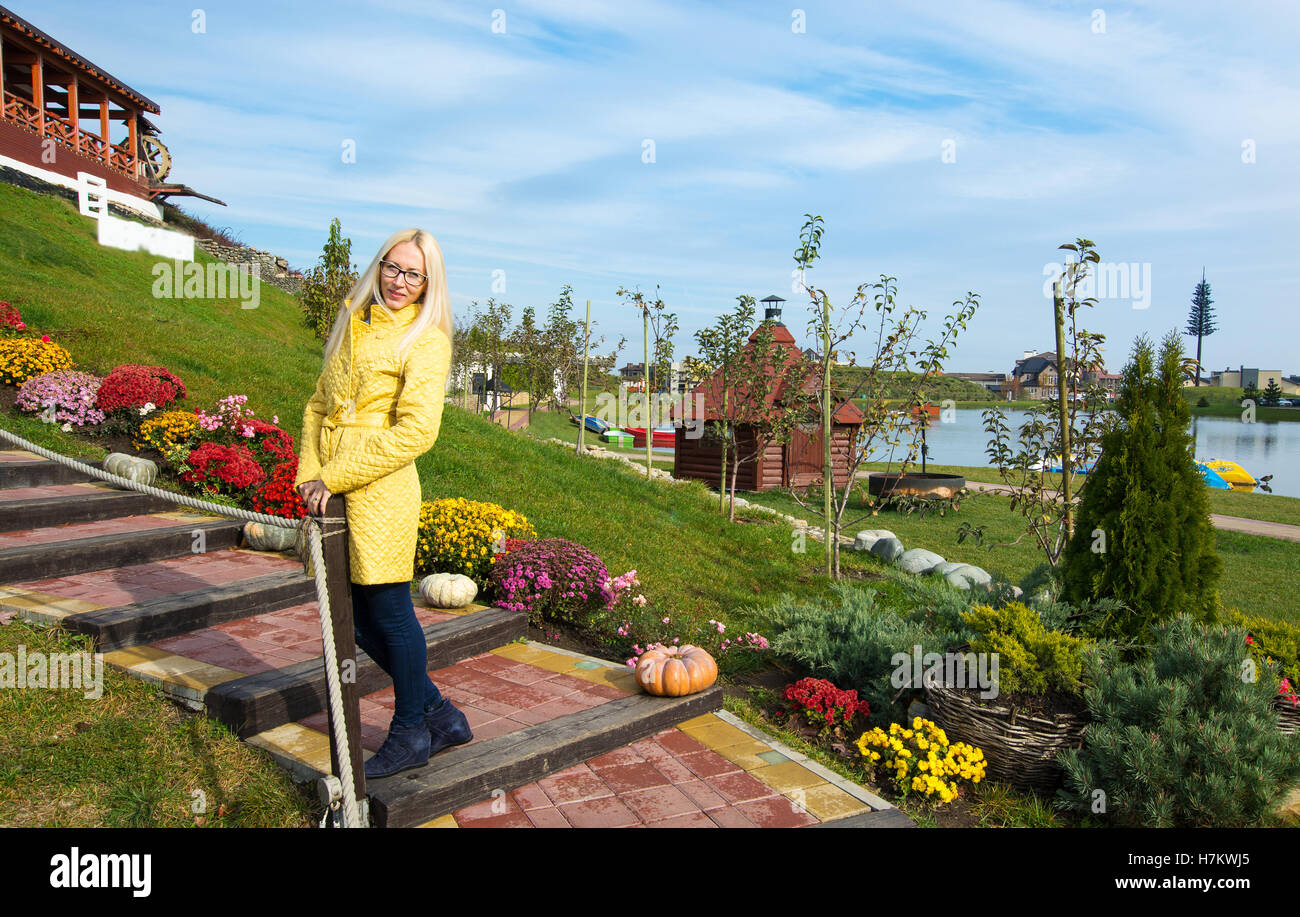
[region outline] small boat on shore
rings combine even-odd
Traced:
[[[610,428],[607,422],[591,415],[585,415],[585,426],[587,430],[597,435],[604,435]],[[569,421],[575,425],[579,423],[578,419],[576,415],[570,414]]]
[[[1258,487],[1266,486],[1272,475],[1257,480],[1236,462],[1218,459],[1196,463],[1200,466],[1211,472],[1223,482],[1227,488],[1249,492]],[[1219,487],[1212,483],[1211,486]]]

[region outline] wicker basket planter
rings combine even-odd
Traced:
[[[964,741],[982,749],[988,763],[987,778],[1003,782],[1021,790],[1051,792],[1060,784],[1063,772],[1056,755],[1062,750],[1080,747],[1088,720],[1084,714],[1057,714],[1051,717],[1030,714],[1001,704],[980,699],[977,691],[960,690],[927,684],[924,689],[927,703],[935,720],[952,740]]]
[[[1292,735],[1300,734],[1300,706],[1294,706],[1290,701],[1280,697],[1275,698],[1273,706],[1278,716],[1278,727],[1285,733]]]

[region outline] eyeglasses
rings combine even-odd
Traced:
[[[386,279],[394,279],[401,275],[403,275],[408,286],[415,287],[422,285],[428,278],[425,274],[412,270],[402,270],[398,265],[381,259],[380,264],[380,272]]]

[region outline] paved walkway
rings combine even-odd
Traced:
[[[1218,529],[1300,542],[1300,525],[1294,525],[1212,513],[1211,518],[1213,525]],[[971,482],[966,483],[970,489],[978,491],[1008,493],[1013,490],[1010,486],[1002,484]]]

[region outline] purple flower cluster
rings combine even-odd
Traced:
[[[104,412],[96,407],[97,396],[102,379],[94,374],[73,370],[57,370],[30,378],[20,386],[16,403],[21,410],[32,412],[41,411],[40,417],[47,422],[82,426],[104,422]]]
[[[527,611],[535,625],[546,619],[574,620],[578,615],[596,610],[606,604],[604,585],[609,579],[605,565],[596,555],[583,546],[565,539],[555,538],[529,542],[500,556],[491,571],[489,578],[498,606],[511,610]]]

